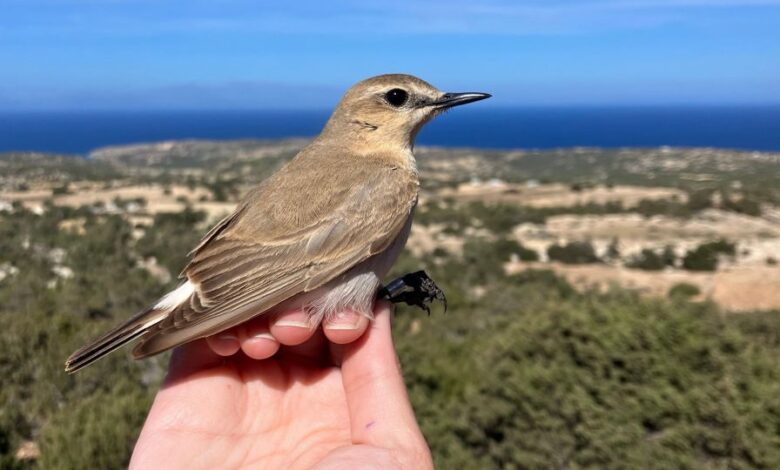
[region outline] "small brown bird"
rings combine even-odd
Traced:
[[[313,324],[346,309],[370,316],[377,292],[384,277],[407,241],[418,194],[418,174],[412,150],[416,135],[423,125],[445,109],[491,97],[484,93],[443,93],[421,79],[404,74],[381,75],[359,82],[345,94],[319,136],[277,172],[248,193],[233,213],[216,224],[190,253],[190,260],[180,276],[186,281],[155,304],[69,356],[64,369],[73,373],[129,342],[141,338],[133,351],[134,358],[144,358],[196,339],[206,337],[242,323],[286,301],[301,303]]]

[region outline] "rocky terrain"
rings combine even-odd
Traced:
[[[650,457],[658,468],[780,468],[780,184],[779,154],[702,149],[564,149],[544,152],[422,148],[416,150],[423,185],[408,248],[397,261],[392,276],[424,268],[448,294],[447,314],[435,305],[430,316],[400,305],[394,323],[394,340],[412,403],[439,468],[643,468]],[[126,468],[135,440],[167,368],[168,354],[133,362],[127,350],[113,354],[75,376],[63,373],[63,361],[76,348],[142,309],[180,283],[176,276],[186,261],[186,252],[217,218],[231,211],[243,193],[292,157],[305,141],[168,142],[99,149],[88,158],[30,153],[0,153],[0,348],[4,353],[0,362],[0,468]]]
[[[421,257],[445,253],[458,256],[465,240],[510,241],[534,254],[523,257],[509,247],[505,258],[507,273],[542,267],[556,271],[581,288],[621,286],[660,296],[681,283],[695,286],[699,299],[712,299],[732,311],[780,308],[780,154],[706,149],[678,149],[674,148],[606,150],[582,148],[547,151],[494,151],[470,149],[419,148],[417,152],[423,185],[417,219],[408,249]],[[88,158],[28,153],[0,154],[0,212],[22,207],[40,213],[53,206],[86,207],[101,213],[120,214],[135,223],[140,238],[156,214],[178,212],[188,208],[207,213],[203,228],[231,210],[246,189],[266,177],[305,145],[305,140],[245,141],[179,141],[97,149]],[[699,246],[718,241],[729,243],[733,252],[715,253],[715,266],[696,266],[690,261]],[[551,256],[551,247],[581,243],[591,247],[593,254],[585,260]],[[659,265],[663,252],[670,258]]]

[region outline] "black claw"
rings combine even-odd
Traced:
[[[395,279],[379,290],[378,294],[380,298],[384,298],[394,303],[399,303],[403,302],[409,305],[416,306],[424,310],[430,315],[430,304],[435,300],[442,302],[445,314],[447,310],[447,301],[444,293],[427,274],[424,270],[407,274]]]

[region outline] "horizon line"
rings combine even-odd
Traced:
[[[152,112],[156,113],[179,112],[277,112],[284,113],[307,112],[323,112],[330,113],[335,107],[316,107],[221,107],[199,108],[195,107],[147,108],[116,107],[106,108],[22,108],[0,109],[0,114],[43,113],[94,113],[101,112],[124,113],[141,113]],[[556,103],[504,104],[487,104],[477,108],[482,111],[491,110],[514,110],[518,109],[573,108],[607,109],[618,108],[699,108],[724,107],[759,108],[780,107],[780,101],[763,103],[749,102],[678,102],[656,103]]]

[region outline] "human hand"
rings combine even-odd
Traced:
[[[271,320],[261,317],[219,336],[191,343],[174,351],[168,376],[157,396],[136,445],[130,464],[130,468],[237,468],[242,467],[298,469],[303,468],[331,469],[352,468],[433,468],[430,452],[418,426],[407,395],[392,341],[389,303],[378,302],[373,323],[358,314],[347,313],[320,328],[310,328],[301,322],[303,311],[287,312]]]

